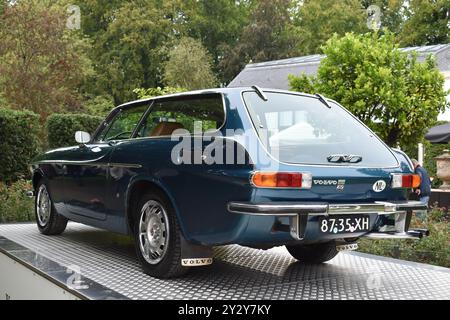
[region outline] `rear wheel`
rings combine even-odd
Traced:
[[[47,185],[42,181],[37,185],[37,194],[35,200],[35,213],[37,225],[40,232],[46,235],[54,235],[61,234],[65,230],[68,220],[63,216],[57,213],[53,205]]]
[[[150,192],[141,197],[135,213],[134,234],[137,254],[145,273],[152,276],[160,278],[168,278],[180,276],[187,272],[189,268],[181,266],[181,234],[173,208],[162,194]]]
[[[336,248],[336,244],[333,240],[329,242],[321,243],[305,245],[285,245],[288,251],[293,257],[301,262],[312,264],[317,264],[328,261],[335,257],[338,253]]]

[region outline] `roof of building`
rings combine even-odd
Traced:
[[[321,60],[326,56],[324,55],[316,54],[312,55],[291,58],[264,62],[248,64],[230,83],[228,87],[246,86],[257,85],[263,87],[267,87],[285,89],[289,89],[288,78],[289,74],[297,75],[303,73],[311,75],[316,73]],[[424,46],[407,47],[398,49],[404,52],[416,52],[419,61],[423,61],[428,55],[432,55],[436,57],[438,68],[442,71],[450,71],[450,43],[447,44],[443,44]]]

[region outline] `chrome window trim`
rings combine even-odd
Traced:
[[[404,156],[412,172],[414,172],[414,166],[410,158],[405,152],[400,149],[396,148],[390,148],[393,150],[396,152],[397,152]]]
[[[357,166],[345,165],[345,166],[322,164],[295,163],[285,162],[275,158],[268,150],[262,141],[258,133],[258,131],[249,113],[248,107],[242,95],[246,92],[255,92],[255,90],[243,89],[240,94],[241,102],[243,103],[246,115],[252,126],[259,142],[263,149],[270,158],[278,163],[293,166],[323,167],[342,168],[355,168],[362,169],[360,168],[377,169],[390,169],[399,168],[400,164],[397,158],[393,153],[390,147],[385,144],[375,133],[362,122],[351,113],[344,107],[335,101],[331,99],[327,99],[335,103],[348,113],[355,119],[360,123],[382,143],[389,151],[394,158],[398,165],[394,166],[383,167],[377,166]],[[262,89],[265,92],[294,95],[301,96],[318,99],[318,98],[313,95],[302,93],[298,93],[284,90]]]
[[[200,96],[209,94],[212,95],[214,94],[219,95],[222,103],[222,107],[224,115],[223,121],[219,128],[213,131],[202,132],[202,134],[207,136],[215,134],[221,132],[226,124],[227,120],[227,111],[225,99],[223,92],[196,92],[192,93],[176,94],[171,95],[161,96],[150,98],[151,103],[141,119],[133,134],[131,138],[127,139],[117,140],[120,141],[124,141],[137,139],[156,138],[171,138],[173,135],[168,135],[144,137],[135,137],[135,133],[139,132],[140,127],[151,113],[152,111],[152,107],[157,100],[161,100],[173,98],[180,98],[185,97]],[[191,138],[195,133],[190,133]],[[183,134],[178,136],[184,136]]]
[[[121,107],[114,108],[111,112],[105,119],[102,123],[103,127],[99,132],[95,132],[95,138],[93,138],[89,144],[97,143],[104,144],[108,144],[111,142],[123,141],[124,140],[133,139],[133,138],[137,132],[137,128],[139,127],[143,120],[146,115],[153,104],[153,102],[146,106],[146,108],[139,119],[136,126],[133,130],[129,138],[125,139],[99,140],[99,135],[106,129],[105,136],[109,131],[114,121],[124,110],[132,109],[134,107],[138,107],[145,106],[144,104],[138,105],[138,103],[135,105],[129,105],[125,108]],[[107,121],[110,116],[112,118],[108,121]]]

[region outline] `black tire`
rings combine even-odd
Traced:
[[[36,188],[35,207],[35,213],[36,223],[40,232],[46,235],[56,235],[60,234],[65,230],[68,220],[68,219],[61,215],[57,213],[53,204],[51,197],[50,192],[47,185],[43,179],[38,184]],[[41,193],[44,188],[48,195],[49,205],[47,204],[49,211],[47,218],[44,220],[41,215],[38,214],[38,203],[41,199],[42,195]]]
[[[329,242],[322,243],[303,245],[286,245],[287,250],[294,258],[302,262],[309,264],[319,264],[330,260],[335,257],[339,253],[336,249],[336,244],[333,240]]]
[[[134,226],[133,224],[135,245],[138,258],[141,263],[144,273],[157,278],[172,278],[184,275],[190,269],[181,265],[181,233],[174,209],[170,203],[164,195],[158,192],[147,192],[140,199],[134,213]],[[164,253],[156,259],[149,263],[144,255],[144,249],[142,243],[149,239],[150,233],[147,233],[147,238],[140,232],[144,206],[150,205],[155,206],[160,205],[164,212],[161,212],[161,219],[165,231],[159,233],[162,235],[166,234],[166,239],[164,247]],[[153,258],[148,255],[148,260]]]

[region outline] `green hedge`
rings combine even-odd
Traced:
[[[31,181],[22,179],[7,185],[0,182],[0,223],[32,221],[34,220],[34,199],[31,199],[26,196],[24,191],[32,189]]]
[[[39,152],[39,116],[33,112],[27,111],[22,111],[0,108],[0,181],[8,183],[15,181],[20,178],[29,176],[28,166],[31,160]]]
[[[51,148],[55,148],[75,145],[74,135],[76,131],[84,131],[88,132],[92,135],[103,119],[102,117],[88,115],[86,114],[53,114],[47,118],[46,127],[49,146]]]

